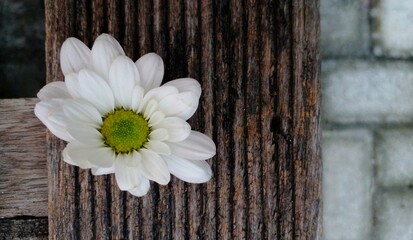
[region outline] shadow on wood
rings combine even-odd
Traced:
[[[202,131],[213,138],[217,145],[217,156],[210,161],[215,176],[208,183],[199,185],[186,184],[174,178],[168,186],[152,185],[149,195],[141,198],[134,197],[118,189],[113,176],[93,176],[88,172],[65,164],[61,159],[61,152],[65,144],[52,136],[48,135],[49,191],[49,238],[76,239],[136,238],[141,239],[317,239],[321,239],[321,162],[319,154],[319,54],[318,49],[319,27],[318,1],[293,0],[261,1],[176,1],[156,0],[150,1],[74,0],[46,1],[46,33],[47,81],[64,80],[59,67],[59,53],[62,42],[69,36],[78,37],[90,46],[100,33],[107,32],[117,38],[124,47],[128,56],[135,60],[142,54],[153,51],[162,56],[165,62],[164,82],[180,77],[193,77],[201,83],[203,91],[199,110],[190,120],[193,129]]]

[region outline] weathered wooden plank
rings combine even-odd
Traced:
[[[178,77],[189,76],[198,79],[202,86],[203,93],[199,110],[190,121],[193,128],[212,136],[217,145],[217,156],[210,161],[215,176],[208,183],[200,185],[186,184],[174,178],[168,186],[152,185],[148,195],[140,199],[119,191],[112,176],[92,177],[90,173],[64,164],[59,155],[65,144],[49,135],[48,140],[50,238],[97,239],[172,239],[319,239],[321,235],[320,205],[319,110],[319,64],[318,41],[319,28],[318,1],[293,0],[195,1],[176,1],[156,0],[134,1],[95,0],[90,3],[84,0],[46,0],[46,17],[47,81],[63,80],[59,67],[59,49],[65,38],[75,35],[90,45],[94,38],[102,32],[108,32],[115,36],[125,48],[126,53],[134,59],[147,52],[154,51],[163,57],[165,64],[165,82]],[[81,6],[80,10],[72,10],[77,6]]]
[[[274,62],[276,64],[283,64],[282,68],[276,66],[275,81],[275,114],[273,117],[273,129],[275,140],[275,155],[279,157],[276,160],[276,169],[277,193],[275,194],[276,210],[275,214],[279,222],[277,228],[277,237],[283,236],[287,239],[293,239],[294,231],[293,205],[294,201],[293,191],[294,185],[293,178],[294,174],[293,167],[292,142],[294,137],[291,132],[293,131],[292,118],[292,100],[294,96],[292,93],[294,87],[292,79],[292,75],[294,66],[294,61],[292,58],[292,9],[291,4],[289,0],[284,0],[282,4],[289,7],[281,8],[275,8],[275,22],[278,23],[275,27],[275,31],[273,39],[275,39],[275,50],[276,52]]]
[[[260,24],[261,28],[267,30],[261,32],[262,46],[260,53],[261,77],[261,96],[264,103],[261,109],[261,127],[260,131],[262,135],[262,157],[263,161],[262,165],[263,189],[263,219],[264,238],[269,239],[277,239],[279,230],[279,223],[273,220],[274,218],[279,219],[277,196],[279,188],[277,170],[277,162],[274,143],[275,145],[274,119],[276,92],[275,86],[276,72],[276,57],[275,24],[275,17],[273,13],[275,10],[274,1],[265,6],[261,6],[261,17]]]
[[[35,240],[48,239],[48,221],[47,216],[43,218],[25,219],[10,219],[6,218],[4,219],[0,219],[0,239],[30,239]]]
[[[228,52],[230,42],[229,39],[229,24],[230,20],[229,11],[229,2],[221,2],[223,3],[214,2],[214,8],[211,14],[214,19],[215,34],[214,39],[214,50],[213,54],[214,62],[214,78],[219,76],[218,81],[214,80],[212,87],[214,96],[211,103],[213,108],[215,108],[213,132],[214,140],[217,146],[225,146],[225,148],[219,149],[214,160],[214,174],[216,198],[215,200],[216,208],[216,214],[215,231],[211,238],[215,238],[222,237],[222,239],[230,239],[232,232],[232,201],[234,189],[231,186],[232,169],[230,166],[233,164],[235,156],[240,153],[231,154],[233,146],[233,131],[232,127],[234,106],[233,105],[233,98],[229,97],[231,83],[230,73],[229,61],[228,62],[230,52]],[[219,93],[214,89],[220,89]]]
[[[321,179],[321,166],[320,162],[311,162],[306,159],[317,159],[320,155],[320,147],[313,146],[317,143],[320,143],[321,131],[319,120],[319,99],[320,85],[317,81],[320,77],[320,65],[315,63],[320,62],[320,55],[314,54],[314,49],[318,49],[319,21],[313,21],[319,19],[319,11],[308,11],[308,1],[298,1],[293,3],[292,14],[292,37],[293,81],[292,85],[293,103],[292,120],[293,118],[292,145],[293,164],[294,202],[293,208],[294,214],[294,239],[314,239],[321,235],[322,229],[320,224],[321,220],[321,201],[318,197],[321,191],[321,182],[310,182],[315,179]],[[318,3],[314,2],[314,6],[318,8]]]
[[[250,0],[246,2],[246,10],[245,15],[247,36],[246,43],[247,46],[245,64],[244,68],[246,72],[247,79],[245,88],[246,114],[246,142],[247,174],[246,178],[247,184],[247,197],[246,201],[249,206],[246,233],[247,231],[246,239],[264,239],[263,221],[262,182],[262,164],[263,162],[261,122],[261,109],[263,105],[260,85],[262,84],[260,80],[261,76],[260,51],[262,51],[261,46],[261,26],[259,25],[260,7],[256,1]]]
[[[47,216],[47,175],[46,152],[46,139],[45,137],[46,129],[35,116],[33,110],[37,99],[1,99],[0,102],[0,218],[8,217],[7,218],[25,215],[30,216]]]
[[[214,26],[214,21],[212,13],[214,8],[212,1],[200,1],[198,4],[197,18],[198,18],[197,44],[198,48],[198,57],[193,58],[199,58],[198,72],[195,67],[189,70],[189,74],[197,72],[199,77],[195,78],[201,82],[203,92],[202,95],[204,100],[200,102],[199,110],[194,117],[192,123],[195,129],[203,130],[207,135],[212,136],[215,123],[215,117],[213,104],[215,95],[213,90],[214,64],[214,57],[212,53],[214,52],[214,42],[213,38]],[[216,177],[214,176],[209,182],[203,185],[189,185],[188,200],[188,218],[189,228],[188,232],[189,236],[207,236],[211,239],[217,238],[217,210],[216,199],[217,195],[216,184]],[[215,161],[209,161],[215,176],[216,166]],[[191,12],[189,5],[186,9],[187,12]]]
[[[229,6],[230,10],[230,16],[229,29],[233,29],[236,34],[232,34],[225,38],[230,39],[230,49],[229,56],[233,56],[228,69],[237,69],[234,71],[230,71],[230,79],[234,82],[231,85],[235,88],[230,99],[230,112],[234,111],[234,118],[231,123],[231,118],[224,120],[229,122],[232,127],[232,133],[234,140],[230,139],[234,149],[233,163],[230,169],[233,169],[233,185],[232,190],[234,193],[231,202],[234,202],[233,212],[231,219],[231,223],[233,227],[232,232],[232,237],[236,239],[247,239],[247,234],[249,226],[248,223],[249,218],[248,213],[245,209],[248,209],[248,189],[246,188],[248,179],[247,163],[246,159],[247,137],[246,125],[248,120],[246,116],[247,97],[246,80],[246,70],[247,57],[244,53],[247,44],[248,26],[244,9],[248,3],[244,2],[239,4],[233,4]],[[250,49],[256,45],[251,45]],[[223,34],[231,34],[229,32],[225,33]],[[254,234],[258,236],[259,232]],[[252,102],[250,104],[256,104]]]

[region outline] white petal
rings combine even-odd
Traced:
[[[195,131],[191,131],[191,134],[184,141],[175,143],[169,143],[170,148],[173,154],[179,157],[191,160],[205,160],[213,157],[216,153],[216,148],[215,144],[212,139],[205,135],[199,132]]]
[[[154,140],[150,140],[145,144],[145,148],[149,149],[149,150],[162,155],[167,155],[171,154],[171,151],[169,147],[166,143],[159,141]]]
[[[185,120],[189,119],[197,109],[198,105],[199,98],[195,94],[191,92],[184,92],[179,94],[171,95],[167,96],[160,101],[158,105],[159,110],[160,110],[167,116],[174,116],[179,117]]]
[[[46,125],[47,124],[49,120],[48,119],[56,110],[57,109],[61,108],[62,102],[62,100],[58,99],[53,99],[49,100],[41,101],[35,105],[34,112],[36,116],[42,123]]]
[[[173,142],[178,142],[182,141],[188,137],[191,132],[191,127],[187,122],[180,118],[176,117],[168,117],[166,118],[165,118],[158,124],[155,126],[157,127],[166,129],[168,132],[168,141]]]
[[[64,160],[70,164],[78,166],[82,168],[93,168],[91,172],[95,175],[108,174],[114,172],[114,166],[115,156],[112,150],[106,147],[92,146],[81,143],[77,141],[71,141],[64,150],[63,153]]]
[[[136,66],[132,60],[125,56],[118,56],[114,61],[111,66],[109,74],[109,84],[113,92],[115,98],[116,106],[125,108],[130,109],[132,105],[132,98],[135,84],[139,84],[139,74],[138,70]]]
[[[185,92],[193,92],[199,98],[202,92],[201,86],[197,80],[190,78],[180,78],[182,79],[178,79],[170,81],[162,85],[163,86],[172,86],[176,87],[179,91],[180,93]]]
[[[45,100],[55,98],[71,98],[71,96],[68,91],[66,86],[65,82],[61,81],[55,81],[57,82],[52,82],[46,85],[38,92],[37,97],[41,100]]]
[[[49,123],[53,123],[65,128],[66,127],[68,123],[68,118],[67,120],[66,116],[63,111],[62,107],[58,108],[57,108],[52,112],[54,113],[49,113],[48,119]]]
[[[71,73],[76,73],[85,68],[89,67],[90,57],[91,51],[84,43],[79,40],[72,37],[65,40],[62,46],[60,53],[60,63],[62,71],[65,76]]]
[[[132,101],[131,105],[132,109],[138,112],[141,108],[142,100],[143,102],[144,93],[144,89],[139,86],[135,86],[133,90],[132,97]]]
[[[77,90],[82,98],[87,101],[94,105],[102,116],[106,115],[107,113],[112,111],[115,107],[114,102],[114,97],[111,89],[107,83],[98,75],[92,71],[88,69],[84,69],[79,72],[79,88]]]
[[[140,149],[139,152],[141,153],[142,157],[142,173],[145,177],[158,183],[162,185],[165,185],[169,183],[170,179],[170,174],[166,164],[162,158],[157,154],[153,152],[146,149]]]
[[[150,132],[149,137],[152,140],[159,141],[163,141],[168,139],[168,131],[166,129],[160,128],[158,128]]]
[[[55,136],[65,141],[69,142],[73,140],[73,139],[67,131],[66,126],[66,118],[65,120],[64,114],[62,110],[56,110],[50,117],[49,115],[48,121],[45,125]]]
[[[63,161],[67,163],[68,164],[75,166],[79,166],[79,164],[73,161],[69,155],[68,156],[66,148],[62,151],[62,155]],[[87,168],[88,167],[83,167],[83,169]]]
[[[144,88],[146,92],[151,89],[157,87],[159,87],[162,81],[164,73],[164,64],[162,58],[158,55],[154,53],[148,53],[137,60],[136,64],[138,68],[141,78],[141,83]]]
[[[80,99],[76,100],[68,100],[64,102],[63,107],[63,111],[69,120],[78,122],[82,124],[85,124],[93,126],[97,128],[101,126],[102,122],[102,118],[98,111],[91,105],[87,102]]]
[[[118,185],[121,190],[130,190],[135,188],[139,186],[141,181],[141,174],[138,167],[131,167],[126,164],[126,162],[131,161],[128,159],[132,158],[132,155],[128,154],[119,154],[116,159],[115,164],[115,177]]]
[[[79,77],[78,73],[72,73],[65,76],[65,81],[67,89],[72,98],[81,98],[81,96],[79,90],[80,87],[79,82]]]
[[[159,111],[156,111],[152,113],[149,118],[148,122],[150,127],[154,126],[158,124],[163,121],[164,117],[165,119],[165,114],[163,114],[163,113]]]
[[[95,41],[91,51],[93,69],[105,79],[108,80],[110,67],[112,63],[117,57],[125,54],[122,48],[116,39],[111,36],[107,34],[101,34]]]
[[[51,99],[43,101],[36,104],[35,107],[34,112],[37,117],[54,135],[63,140],[68,141],[72,140],[72,139],[67,132],[65,128],[66,126],[66,122],[62,108],[63,100],[61,99]]]
[[[141,109],[145,108],[148,102],[152,100],[156,100],[158,102],[160,101],[167,96],[177,94],[179,93],[177,88],[176,88],[172,86],[165,87],[161,86],[163,87],[159,87],[151,89],[151,90],[146,93],[141,104],[141,108],[138,110],[141,111]]]
[[[87,157],[89,152],[94,150],[96,148],[94,147],[87,146],[78,142],[69,142],[66,147],[63,151],[62,156],[63,154],[63,160],[69,164],[73,164],[80,167],[80,168],[85,169],[93,167],[93,165],[88,162]]]
[[[67,127],[66,128],[70,136],[80,142],[89,145],[98,146],[102,146],[104,145],[103,141],[103,137],[100,132],[96,129],[92,127],[86,125],[82,125],[74,123],[69,123]]]
[[[150,183],[148,179],[144,177],[141,178],[141,182],[139,186],[140,187],[133,188],[135,189],[128,190],[132,195],[140,197],[146,195],[150,188]]]
[[[125,159],[125,163],[127,166],[134,167],[139,167],[141,163],[142,159],[141,154],[138,152],[134,150],[130,153],[129,152],[130,157]]]
[[[168,156],[163,156],[164,159],[168,166],[170,172],[175,176],[184,181],[191,183],[203,183],[209,181],[212,176],[212,172],[211,168],[207,162],[203,161],[189,160],[172,155]]]
[[[92,167],[92,174],[95,175],[100,175],[113,174],[115,171],[114,165],[110,166],[112,167],[106,168],[102,168]]]
[[[128,156],[121,154],[119,156],[118,154],[115,164],[115,177],[118,185],[121,190],[126,190],[133,189],[134,184],[133,180],[134,180],[130,173],[131,172],[130,167],[127,166],[124,161],[124,158]]]
[[[115,159],[115,155],[114,151],[110,148],[106,147],[99,147],[88,153],[88,161],[95,166],[101,168],[109,168],[114,165]]]
[[[156,101],[154,100],[153,100],[149,101],[149,102],[144,110],[144,116],[146,119],[150,119],[151,115],[156,111],[158,105]]]

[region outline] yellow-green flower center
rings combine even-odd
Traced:
[[[111,147],[117,153],[127,153],[133,150],[138,150],[148,141],[148,137],[150,132],[150,128],[148,125],[148,123],[142,115],[131,110],[127,110],[120,108],[122,109],[117,109],[113,112],[104,117],[102,126],[100,130],[101,134],[103,135],[105,144]]]

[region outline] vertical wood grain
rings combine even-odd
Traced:
[[[142,199],[118,190],[113,176],[92,176],[89,171],[70,166],[62,162],[61,153],[66,144],[48,133],[49,205],[49,233],[51,239],[270,239],[321,239],[321,172],[319,129],[319,24],[318,1],[291,0],[173,0],[121,0],[45,0],[46,24],[47,81],[64,80],[58,64],[61,43],[68,37],[78,37],[90,47],[99,33],[108,32],[119,40],[127,55],[134,60],[148,52],[156,52],[163,58],[165,65],[165,82],[181,77],[192,77],[199,81],[203,90],[198,111],[189,121],[193,129],[201,131],[212,137],[217,145],[217,155],[210,161],[214,175],[208,183],[197,185],[185,183],[173,177],[169,185],[162,186],[152,183],[150,192]]]

